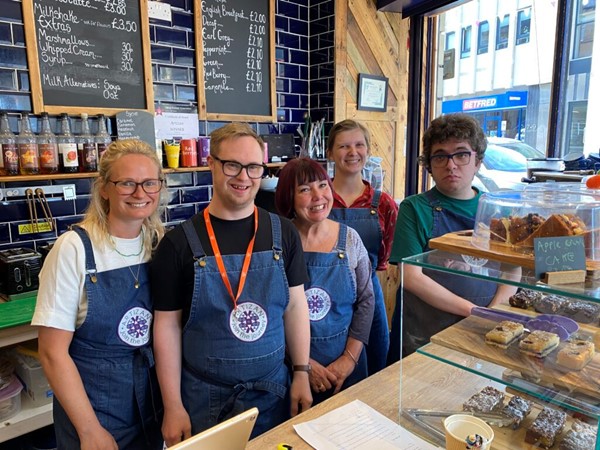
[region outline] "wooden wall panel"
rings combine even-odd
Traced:
[[[361,121],[369,128],[371,135],[371,150],[374,155],[382,157],[385,173],[384,190],[397,199],[402,199],[404,195],[404,135],[407,102],[408,52],[407,46],[409,21],[402,19],[400,14],[377,12],[376,7],[376,0],[337,0],[335,16],[336,43],[335,60],[335,121],[351,118]],[[357,110],[358,73],[365,73],[387,77],[389,82],[387,111],[383,113]]]
[[[361,121],[370,130],[372,154],[383,158],[384,178],[384,190],[398,200],[402,200],[404,196],[405,153],[404,148],[407,104],[408,69],[408,33],[409,21],[402,19],[400,14],[377,12],[376,7],[376,0],[336,0],[335,15],[336,19],[335,30],[335,122],[349,118]],[[358,73],[365,73],[387,77],[389,82],[387,111],[383,113],[357,110]],[[388,271],[378,273],[384,292],[387,313],[390,321],[395,305],[395,297],[399,282],[398,267],[390,265]]]

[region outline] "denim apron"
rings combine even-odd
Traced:
[[[282,254],[281,225],[278,216],[270,213],[273,250],[253,253],[244,289],[234,310],[232,300],[221,278],[215,257],[206,255],[191,221],[184,222],[183,228],[194,258],[194,285],[190,316],[183,329],[182,344],[183,363],[182,374],[182,400],[192,422],[192,435],[200,432],[252,407],[257,407],[260,412],[251,436],[257,436],[289,418],[289,403],[287,393],[290,382],[288,370],[284,363],[285,341],[283,315],[289,301],[289,292]],[[222,255],[232,288],[237,287],[245,255]]]
[[[381,191],[376,190],[372,201],[371,208],[333,208],[329,216],[330,219],[343,223],[357,231],[368,253],[372,268],[372,282],[375,299],[374,314],[369,339],[369,343],[366,348],[369,376],[385,367],[390,340],[388,322],[382,288],[376,273],[379,251],[383,237],[378,215],[378,209]]]
[[[306,252],[304,254],[310,281],[305,284],[305,293],[308,305],[311,329],[311,338],[310,357],[325,367],[341,356],[345,350],[356,301],[356,285],[350,271],[346,249],[347,227],[341,223],[335,251],[330,253]],[[343,384],[344,389],[367,377],[366,355],[363,347],[358,364]],[[313,392],[313,405],[318,403],[333,395],[333,388],[324,393]]]
[[[465,317],[442,311],[429,305],[410,292],[404,291],[402,339],[403,356],[407,356],[430,341],[431,336],[463,319]],[[423,273],[458,296],[465,298],[478,306],[488,306],[495,294],[497,287],[495,283],[423,268]],[[433,211],[433,219],[432,238],[438,237],[450,232],[473,229],[475,224],[475,219],[471,217],[466,217],[444,208],[431,191],[427,191],[425,195]],[[400,318],[401,308],[397,307],[394,314],[392,329],[397,337],[393,337],[390,352],[395,351],[397,356],[395,360],[399,359],[400,351],[399,341],[400,333]],[[397,305],[401,304],[402,287],[397,290]],[[427,244],[425,252],[431,250]],[[487,267],[492,267],[496,263],[490,263]]]
[[[91,241],[85,231],[79,227],[72,227],[83,241],[86,258],[86,276],[85,285],[88,302],[88,311],[84,322],[74,333],[69,352],[78,369],[88,397],[100,423],[115,439],[120,449],[134,450],[161,449],[163,444],[160,428],[162,417],[158,415],[162,410],[150,341],[152,318],[147,263],[141,265],[138,277],[139,288],[135,290],[133,277],[128,267],[97,273]],[[58,450],[70,450],[80,448],[79,436],[61,405],[55,397],[53,405],[54,422]],[[132,271],[137,272],[137,266],[130,266]]]

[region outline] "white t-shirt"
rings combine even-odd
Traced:
[[[60,236],[47,256],[39,276],[40,280],[35,311],[32,320],[32,325],[51,327],[67,331],[74,331],[84,322],[87,312],[87,297],[84,285],[86,276],[85,267],[85,252],[83,243],[77,234],[73,231],[69,231]],[[108,244],[102,252],[93,245],[97,273],[146,262],[149,258],[144,250],[137,256],[122,256]],[[142,233],[134,239],[111,237],[119,251],[125,255],[134,255],[139,252],[142,244]],[[134,289],[135,273],[131,273],[132,279],[131,288]]]

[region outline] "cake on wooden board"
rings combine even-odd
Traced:
[[[593,342],[579,339],[574,339],[567,342],[565,346],[561,348],[557,355],[557,364],[565,368],[572,370],[580,370],[590,362],[594,356],[595,352],[595,346]]]
[[[506,320],[499,323],[485,335],[485,343],[505,349],[518,339],[524,333],[524,326],[519,323]]]
[[[586,231],[586,225],[579,217],[573,214],[552,214],[547,219],[538,214],[532,213],[522,217],[510,216],[506,218],[493,218],[490,222],[490,240],[522,247],[533,247],[535,238],[570,236],[583,235]]]
[[[555,333],[538,330],[534,330],[519,342],[519,348],[522,353],[540,358],[544,357],[557,348],[560,342],[559,336]]]

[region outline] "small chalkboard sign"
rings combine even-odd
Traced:
[[[154,120],[154,115],[150,113],[142,111],[126,111],[116,114],[117,132],[118,139],[127,139],[129,138],[138,139],[148,143],[154,149],[156,142]]]
[[[195,5],[200,14],[196,15],[196,29],[199,112],[201,118],[219,120],[276,120],[274,61],[274,0],[196,0]]]
[[[545,273],[550,272],[581,270],[586,270],[585,244],[583,236],[565,236],[561,237],[556,237],[538,238],[534,239],[534,248],[535,270],[536,278],[541,279]]]
[[[55,0],[31,0],[22,2],[33,105],[36,113],[44,111],[54,113],[65,112],[72,113],[81,112],[113,114],[121,110],[135,109],[153,111],[153,94],[151,78],[149,35],[147,12],[147,0],[123,0],[115,1],[79,0],[75,1]]]

